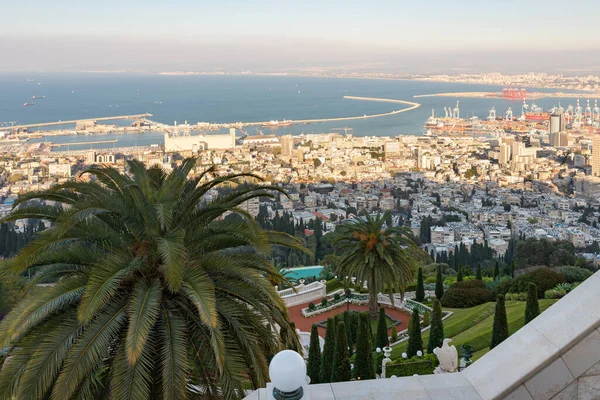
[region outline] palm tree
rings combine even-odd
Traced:
[[[372,320],[378,319],[377,297],[378,292],[383,291],[391,294],[395,292],[403,293],[406,286],[413,278],[413,258],[410,253],[418,249],[411,239],[410,231],[403,227],[388,227],[384,229],[383,226],[388,218],[389,212],[373,217],[367,214],[364,219],[358,218],[340,225],[333,243],[337,253],[341,256],[338,266],[338,275],[345,275],[355,277],[359,283],[366,281],[369,289],[369,313]]]
[[[94,181],[65,183],[48,190],[23,196],[6,220],[35,218],[53,221],[53,227],[42,232],[12,260],[11,268],[18,273],[35,270],[29,293],[0,324],[0,348],[8,347],[8,355],[0,369],[0,399],[134,399],[239,398],[244,395],[244,385],[263,386],[268,378],[267,357],[299,341],[290,326],[287,308],[266,277],[278,274],[265,256],[274,243],[298,248],[298,243],[290,236],[262,230],[252,217],[238,207],[243,201],[272,194],[273,187],[234,187],[238,182],[258,178],[250,173],[217,177],[213,168],[193,177],[187,177],[196,167],[195,159],[187,159],[169,174],[157,167],[146,169],[140,161],[128,161],[129,174],[121,174],[114,168],[100,167],[85,171]],[[223,185],[231,185],[229,192],[211,201],[205,200],[208,192]],[[244,218],[220,220],[227,211],[236,212]],[[282,338],[277,333],[277,325],[289,333]]]

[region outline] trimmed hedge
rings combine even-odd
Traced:
[[[326,282],[326,292],[329,293],[335,291],[339,289],[343,289],[344,285],[342,281],[338,278],[334,278]]]
[[[442,306],[452,308],[469,308],[488,302],[494,301],[495,297],[494,293],[489,289],[487,287],[484,282],[477,280],[469,280],[467,281],[457,282],[450,287],[444,294],[441,299]]]
[[[437,357],[433,354],[426,354],[421,357],[416,356],[411,358],[403,359],[402,358],[393,360],[392,365],[386,367],[386,377],[390,377],[394,375],[398,377],[418,375],[427,375],[432,374],[435,369],[439,364]]]
[[[586,269],[578,267],[570,266],[563,266],[555,269],[562,274],[565,279],[568,283],[582,282],[591,276],[592,272]]]
[[[528,284],[531,282],[537,285],[538,298],[544,298],[545,291],[552,289],[557,285],[566,281],[562,274],[552,269],[545,267],[543,267],[522,275],[512,280],[507,292],[516,293],[528,292]],[[497,287],[498,293],[505,294],[506,285],[503,284]]]

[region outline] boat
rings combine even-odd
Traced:
[[[265,124],[262,124],[261,127],[267,127],[265,128],[273,127],[288,126],[292,124],[292,121],[283,119],[285,120],[280,121],[276,120],[272,120]]]
[[[28,106],[32,106],[35,104],[33,103],[24,103],[25,108],[26,107]]]
[[[548,121],[550,118],[550,114],[545,113],[541,112],[528,112],[523,115],[525,115],[525,119],[529,121]]]
[[[36,95],[32,96],[32,99],[44,99],[47,97],[43,96],[34,96]]]

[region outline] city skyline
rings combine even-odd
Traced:
[[[59,71],[95,69],[152,71],[173,70],[273,70],[323,68],[333,68],[381,70],[402,69],[413,72],[419,68],[439,72],[444,69],[453,70],[485,71],[491,68],[509,72],[538,65],[540,69],[586,74],[600,69],[600,57],[592,50],[600,48],[600,41],[590,33],[598,13],[565,9],[564,4],[556,1],[505,2],[501,5],[483,3],[473,4],[465,0],[452,2],[434,1],[427,4],[405,4],[384,0],[367,3],[330,1],[325,4],[314,1],[299,2],[251,1],[196,2],[180,0],[168,4],[155,1],[109,1],[98,4],[82,4],[69,0],[51,4],[36,0],[24,5],[16,2],[3,6],[0,51],[5,57],[0,71],[36,70]],[[583,1],[578,10],[594,7],[592,1]]]

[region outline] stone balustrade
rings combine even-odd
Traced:
[[[307,285],[301,284],[293,288],[277,291],[284,301],[287,307],[289,307],[309,302],[318,301],[326,296],[326,284],[319,282],[314,282]]]

